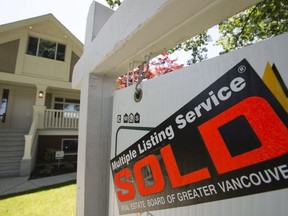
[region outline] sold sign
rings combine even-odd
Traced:
[[[288,115],[245,59],[244,59],[210,86],[154,129],[123,152],[111,160],[111,165],[120,214],[178,207],[269,191],[288,187],[288,170],[287,161],[288,143]]]

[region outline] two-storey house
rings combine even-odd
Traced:
[[[83,44],[51,14],[41,16],[16,22],[3,25],[0,26],[0,177],[11,176],[25,176],[30,174],[34,167],[37,159],[40,161],[46,148],[52,148],[63,150],[66,155],[70,155],[77,154],[78,121],[79,117],[80,101],[80,92],[72,89],[71,83],[73,68],[76,63],[82,54]]]

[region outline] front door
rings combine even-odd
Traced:
[[[15,89],[13,95],[13,103],[12,108],[11,123],[10,127],[13,129],[22,130],[26,130],[28,131],[30,129],[33,117],[33,106],[35,103],[35,90],[25,89]]]

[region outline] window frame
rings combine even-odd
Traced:
[[[39,57],[47,59],[54,60],[62,62],[65,62],[66,56],[67,45],[64,43],[53,40],[48,39],[44,37],[34,36],[29,34],[27,43],[26,54],[29,55]],[[55,47],[54,56],[53,58],[46,57],[41,55],[39,55],[40,45],[41,40],[44,41],[50,42],[51,43],[55,43]],[[29,53],[30,43],[30,38],[34,38],[38,40],[37,41],[36,53],[35,56],[33,51],[33,53]],[[58,53],[58,46],[61,45],[64,49],[63,55]],[[60,56],[62,57],[57,57]]]
[[[62,138],[61,141],[61,151],[64,151],[64,155],[78,155],[78,144],[79,146],[78,138]],[[77,141],[77,151],[75,152],[65,153],[64,146],[64,142],[67,141]]]
[[[65,105],[77,105],[79,106],[79,110],[74,110],[72,111],[79,112],[80,110],[80,100],[79,98],[68,97],[58,96],[54,96],[53,99],[53,109],[57,110],[61,110],[69,112],[69,110],[65,110]],[[56,109],[55,106],[56,104],[60,104],[62,105],[62,109]],[[66,102],[66,100],[76,100],[77,102],[74,103],[72,102]],[[57,98],[62,99],[62,101],[57,101]],[[79,103],[76,103],[78,102],[79,101]]]

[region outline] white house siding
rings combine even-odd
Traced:
[[[18,49],[20,40],[14,40],[9,42],[3,43],[0,44],[0,71],[3,72],[10,73],[14,73],[16,65]]]

